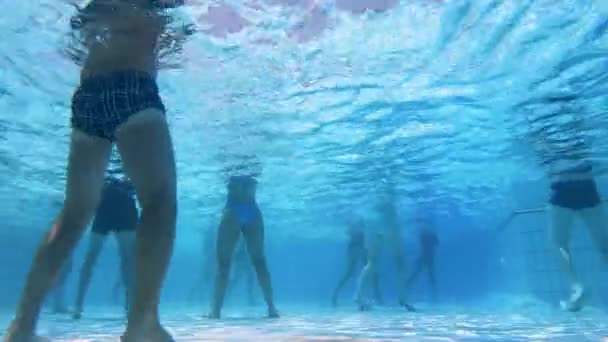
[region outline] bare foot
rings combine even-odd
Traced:
[[[207,315],[207,318],[212,319],[220,319],[220,313],[218,312],[212,312]]]
[[[271,318],[278,318],[280,317],[277,309],[273,307],[268,309],[268,317]]]
[[[408,312],[415,312],[417,311],[413,306],[406,302],[402,300],[401,302],[400,300],[400,306],[405,308]]]
[[[355,303],[359,311],[370,311],[371,309],[371,305],[368,301],[361,298],[357,299],[355,299]]]
[[[159,325],[154,328],[150,328],[132,329],[127,328],[127,330],[123,336],[121,336],[121,342],[174,342],[174,339],[172,337],[162,326]]]
[[[562,301],[560,302],[562,309],[572,312],[578,312],[583,308],[586,295],[585,289],[579,284],[575,284],[572,288],[570,298],[566,301]]]
[[[74,320],[78,320],[80,319],[82,315],[82,311],[80,310],[76,310],[72,313],[72,317]]]

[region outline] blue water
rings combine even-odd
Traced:
[[[233,310],[232,314],[220,321],[214,321],[202,318],[197,308],[164,306],[163,319],[178,341],[346,341],[559,341],[600,341],[607,331],[606,315],[596,312],[587,312],[572,319],[571,315],[538,307],[531,309],[532,303],[522,303],[518,307],[506,308],[502,307],[467,309],[450,306],[421,307],[426,312],[417,314],[407,314],[396,308],[385,308],[367,313],[358,313],[351,310],[288,306],[289,314],[278,320],[268,320],[261,317],[255,308]],[[115,341],[125,327],[119,308],[110,308],[89,309],[89,316],[77,322],[65,317],[47,316],[39,325],[40,332],[59,341]],[[3,315],[2,324],[7,321]]]
[[[170,69],[161,72],[159,82],[175,144],[179,190],[179,211],[176,250],[163,294],[162,318],[180,341],[289,341],[324,340],[401,341],[498,340],[597,341],[608,336],[608,273],[582,227],[576,227],[573,248],[581,276],[593,289],[589,305],[579,314],[563,314],[556,304],[568,293],[546,233],[545,215],[529,215],[515,220],[503,234],[493,230],[512,210],[545,205],[548,188],[543,167],[528,136],[533,129],[528,104],[551,94],[576,94],[584,104],[579,113],[586,121],[578,130],[589,141],[600,193],[607,194],[606,169],[608,116],[606,112],[607,24],[608,4],[602,0],[445,0],[377,1],[390,7],[373,13],[354,14],[339,6],[329,6],[324,20],[309,1],[225,1],[233,7],[227,16],[212,16],[206,6],[195,3],[181,10],[176,25],[193,23],[206,30],[186,41],[182,51],[162,60]],[[73,8],[68,1],[7,1],[0,17],[0,204],[0,329],[8,325],[38,240],[58,211],[62,201],[68,145],[70,96],[78,82],[78,67],[67,59],[65,37]],[[249,154],[255,154],[263,167],[257,196],[266,221],[267,252],[281,318],[277,321],[263,320],[264,307],[247,307],[238,296],[228,301],[223,322],[203,320],[208,305],[187,299],[207,251],[200,249],[205,232],[216,228],[226,198],[222,169]],[[437,257],[439,303],[429,303],[428,287],[423,276],[409,295],[423,311],[414,315],[398,310],[391,255],[382,251],[381,284],[386,304],[360,314],[352,304],[353,282],[342,291],[339,309],[329,307],[331,292],[344,265],[345,220],[354,215],[376,225],[383,224],[372,206],[389,175],[396,184],[400,222],[408,269],[418,249],[413,232],[418,218],[431,219],[438,228],[441,242]],[[113,280],[117,270],[116,248],[110,241],[100,258],[82,322],[44,312],[39,331],[62,341],[106,341],[120,334],[125,324],[119,307],[112,307],[107,275]],[[66,296],[71,304],[79,264],[86,246],[86,236],[77,252]],[[344,0],[340,4],[366,3]]]

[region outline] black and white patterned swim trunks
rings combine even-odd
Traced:
[[[165,109],[155,80],[148,73],[132,70],[115,72],[107,75],[92,77],[83,81],[74,94],[72,100],[72,114],[71,121],[72,127],[92,136],[100,137],[114,142],[116,129],[128,120],[130,116],[147,109],[156,108],[164,113]]]

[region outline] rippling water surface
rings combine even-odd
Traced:
[[[607,147],[605,110],[607,4],[602,0],[569,0],[424,0],[371,2],[382,8],[362,14],[345,11],[345,0],[319,11],[312,1],[259,0],[208,6],[196,0],[176,15],[175,25],[194,24],[199,30],[170,56],[164,57],[160,85],[167,106],[177,154],[181,208],[180,222],[219,210],[223,202],[222,169],[238,161],[241,155],[255,154],[264,167],[259,196],[270,219],[278,225],[288,222],[290,227],[316,225],[327,217],[308,213],[331,213],[367,203],[383,187],[381,180],[390,176],[397,184],[404,203],[433,204],[441,211],[441,203],[450,203],[462,211],[479,216],[493,209],[510,207],[512,181],[543,179],[544,172],[532,146],[530,118],[537,115],[547,96],[575,95],[585,121],[580,130],[593,146],[592,158],[600,163],[597,172],[603,175]],[[2,199],[12,198],[3,209],[7,218],[30,204],[45,208],[60,202],[67,154],[69,101],[78,79],[78,67],[66,58],[69,19],[75,8],[67,1],[7,1],[0,24],[0,111],[0,166],[5,187],[0,188]],[[312,230],[281,229],[281,234],[333,235],[331,227]],[[49,205],[48,197],[58,200]]]

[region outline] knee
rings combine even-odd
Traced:
[[[265,257],[262,255],[257,255],[252,257],[252,263],[254,267],[258,272],[261,271],[266,272],[267,270],[267,266]]]
[[[175,222],[177,214],[177,201],[175,192],[170,186],[158,186],[157,188],[151,191],[146,191],[144,195],[137,195],[142,209],[141,217],[153,215],[155,220],[166,221],[170,223]]]
[[[218,274],[222,275],[226,274],[227,275],[229,273],[231,265],[231,260],[229,257],[219,256],[217,262],[217,270]]]
[[[90,222],[94,214],[97,203],[96,201],[91,201],[85,200],[80,203],[76,203],[76,201],[72,201],[64,203],[64,207],[52,228],[57,235],[64,237],[79,237],[84,231],[86,227]]]

